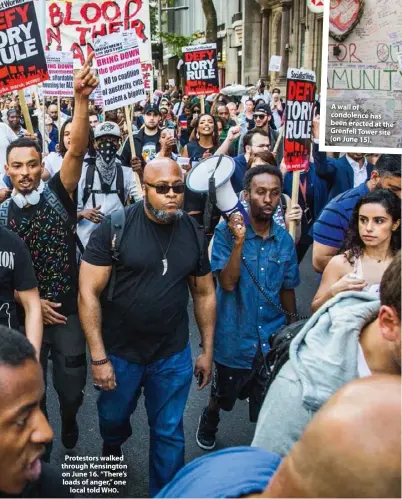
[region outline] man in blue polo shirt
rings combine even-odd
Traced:
[[[371,175],[370,180],[337,196],[327,205],[314,225],[313,266],[316,271],[322,273],[333,256],[336,255],[343,242],[355,206],[362,196],[376,189],[387,189],[392,191],[401,199],[401,155],[397,155],[386,154],[380,156]]]
[[[215,370],[209,405],[205,407],[201,416],[196,437],[197,443],[202,449],[209,450],[215,448],[215,434],[218,427],[220,409],[231,411],[237,399],[250,397],[250,420],[256,422],[261,401],[244,389],[250,381],[253,363],[262,361],[261,354],[266,355],[269,348],[269,337],[285,324],[294,320],[296,310],[295,289],[300,282],[296,251],[291,235],[273,221],[272,217],[280,201],[282,185],[282,175],[276,167],[269,165],[255,167],[247,171],[244,183],[244,194],[249,206],[248,212],[250,223],[246,224],[240,214],[231,215],[228,223],[223,222],[216,227],[211,266],[218,280],[217,295],[217,320],[215,332],[214,354]]]

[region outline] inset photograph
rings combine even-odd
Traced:
[[[341,151],[346,152],[353,148],[363,152],[371,151],[400,153],[402,146],[402,0],[331,0],[325,5],[323,44],[323,78],[321,98],[320,149],[327,151]],[[324,77],[325,73],[327,78],[325,83]]]

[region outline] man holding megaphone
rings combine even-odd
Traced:
[[[270,336],[287,323],[294,322],[296,318],[296,304],[294,288],[298,286],[300,281],[296,252],[293,240],[287,231],[274,222],[273,215],[280,201],[282,186],[282,176],[279,169],[271,165],[259,165],[247,171],[244,184],[244,196],[248,205],[247,218],[237,211],[230,215],[227,221],[220,223],[216,228],[212,252],[211,267],[217,278],[217,319],[215,331],[214,352],[215,369],[209,404],[202,412],[196,435],[197,444],[203,449],[210,450],[215,447],[215,437],[220,419],[220,409],[231,412],[237,399],[249,397],[250,421],[256,422],[260,406],[255,393],[248,390],[253,365],[262,361],[268,352]]]

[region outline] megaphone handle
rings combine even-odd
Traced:
[[[213,175],[209,178],[209,188],[208,190],[210,202],[215,205],[216,205],[217,201],[216,194],[216,188],[215,179]]]

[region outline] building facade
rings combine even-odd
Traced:
[[[290,67],[311,69],[316,72],[318,89],[321,82],[323,23],[323,14],[313,14],[307,7],[306,0],[214,0],[218,21],[218,61],[221,87],[234,83],[255,84],[260,77],[271,84],[285,90],[287,69]],[[167,26],[170,32],[189,36],[194,33],[200,34],[197,42],[204,43],[205,18],[199,0],[176,0],[177,5],[189,5],[188,11],[169,13]],[[165,81],[169,78],[178,78],[177,69],[178,60],[165,50]],[[269,62],[272,54],[283,57],[280,72],[269,71]]]

